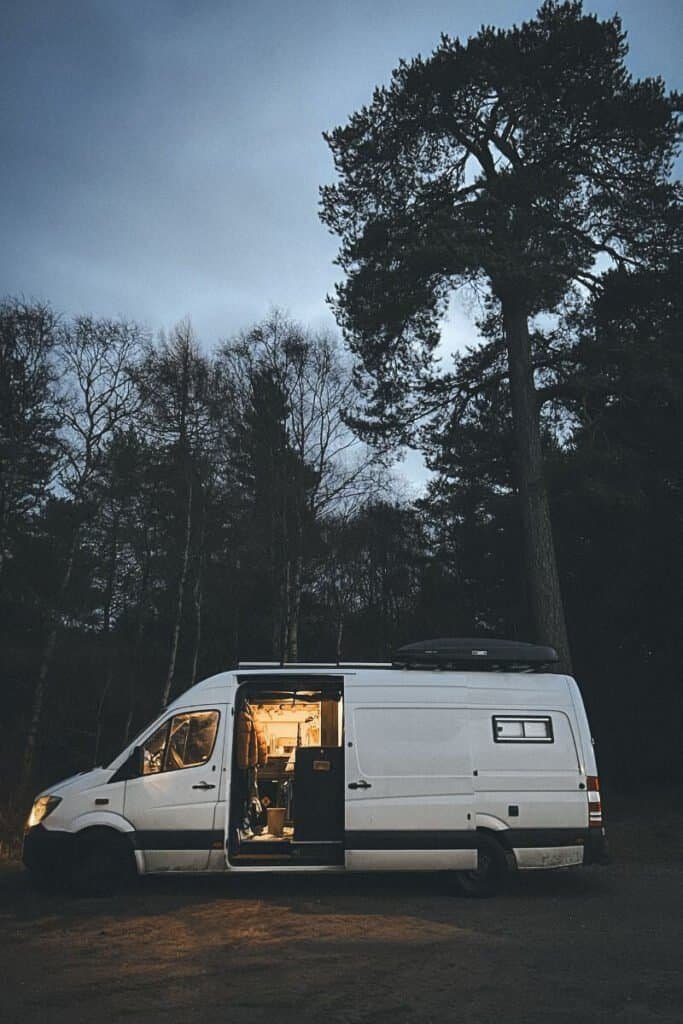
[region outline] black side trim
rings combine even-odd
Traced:
[[[211,850],[216,842],[220,843],[222,848],[224,834],[222,830],[147,830],[134,832],[131,837],[136,848],[142,850]]]
[[[507,829],[495,833],[496,838],[508,849],[521,848],[562,847],[566,846],[583,845],[588,841],[589,833],[589,828],[534,828],[530,829]]]
[[[476,848],[477,834],[475,830],[450,830],[438,831],[408,830],[374,831],[347,831],[345,838],[345,848],[352,850],[437,850],[470,849]]]
[[[417,831],[410,830],[368,831],[346,832],[345,848],[352,850],[447,850],[476,848],[478,832],[474,830]],[[496,832],[495,837],[506,849],[582,845],[588,842],[590,829],[547,828],[543,829],[507,829]]]

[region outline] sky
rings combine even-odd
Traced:
[[[193,0],[25,0],[4,5],[0,46],[0,110],[3,154],[0,163],[0,295],[48,300],[60,312],[126,317],[142,322],[154,333],[189,315],[206,348],[257,321],[276,305],[311,327],[335,326],[325,301],[340,273],[333,263],[338,244],[318,219],[318,187],[333,180],[332,160],[321,132],[344,122],[388,77],[400,58],[430,53],[442,32],[467,38],[484,23],[506,26],[533,16],[537,3],[510,1],[347,0],[344,4],[320,0]],[[637,77],[661,73],[670,88],[681,88],[680,51],[683,40],[683,5],[667,0],[622,0],[618,8],[630,37],[629,67]],[[455,347],[474,337],[465,310],[456,303],[447,330]],[[618,0],[593,1],[585,8],[608,17]]]

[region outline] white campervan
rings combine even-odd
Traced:
[[[264,665],[239,667],[198,683],[180,697],[106,768],[97,768],[49,788],[36,799],[26,829],[23,863],[41,879],[65,869],[81,892],[108,888],[123,872],[262,872],[403,870],[454,871],[466,893],[491,893],[508,870],[565,867],[606,859],[606,845],[593,743],[579,690],[573,678],[547,670],[555,655],[551,648],[502,641],[442,640],[406,646],[388,665]]]

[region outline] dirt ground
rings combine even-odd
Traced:
[[[615,861],[611,867],[519,875],[498,898],[474,902],[454,894],[450,881],[438,875],[264,876],[146,879],[118,898],[82,900],[33,892],[18,865],[5,865],[0,874],[0,1020],[5,1024],[63,1024],[131,1022],[182,1024],[196,1020],[280,1024],[307,1021],[353,1024],[476,1022],[629,1022],[680,1022],[683,1018],[683,880],[680,835],[659,842],[650,824],[633,819],[610,830]]]

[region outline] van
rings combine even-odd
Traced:
[[[24,839],[23,863],[42,882],[66,873],[79,892],[107,891],[126,874],[238,872],[453,871],[466,894],[485,895],[495,892],[509,871],[563,868],[607,860],[596,759],[584,706],[575,679],[552,671],[553,649],[515,642],[461,639],[420,642],[401,648],[390,664],[245,664],[197,683],[170,705],[112,762],[45,789],[34,802]]]

